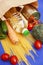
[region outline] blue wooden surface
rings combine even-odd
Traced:
[[[36,50],[36,51],[38,55],[37,57],[32,51],[30,52],[34,55],[35,61],[36,62],[33,61],[31,57],[27,56],[26,56],[29,61],[30,61],[31,65],[43,65],[43,46],[40,50]],[[42,24],[43,22],[43,0],[38,0],[39,6],[39,8],[38,9],[41,15],[40,19]],[[9,61],[5,62],[3,62],[0,58],[0,65],[11,65]],[[4,51],[0,42],[0,55],[4,53]],[[25,65],[23,61],[20,65]]]

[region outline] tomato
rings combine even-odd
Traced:
[[[17,57],[13,55],[13,56],[10,57],[10,61],[12,65],[13,64],[14,65],[18,63],[18,58]]]
[[[1,58],[4,62],[5,61],[9,60],[9,54],[5,53],[1,55]]]
[[[40,49],[42,46],[42,42],[40,40],[36,40],[34,44],[34,45],[36,49]]]
[[[34,25],[31,23],[29,23],[27,29],[31,31],[33,29]]]

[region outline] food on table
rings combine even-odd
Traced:
[[[35,60],[34,57],[30,52],[32,50],[37,55],[35,50],[33,49],[32,45],[30,44],[29,39],[33,43],[35,42],[34,46],[35,45],[35,46],[37,49],[40,49],[42,46],[41,46],[41,42],[37,40],[36,42],[35,42],[35,39],[32,37],[31,33],[28,31],[33,29],[34,25],[38,24],[38,21],[40,17],[40,13],[37,10],[36,8],[32,7],[31,5],[26,5],[26,6],[24,6],[23,10],[21,11],[21,13],[17,11],[16,8],[12,8],[12,9],[10,9],[10,11],[7,14],[4,15],[6,17],[7,21],[4,22],[4,21],[0,22],[0,32],[1,34],[0,34],[0,37],[2,39],[2,36],[3,36],[3,40],[1,40],[1,43],[3,47],[5,52],[6,52],[5,54],[2,54],[1,58],[3,61],[6,61],[9,60],[9,54],[10,54],[10,62],[11,62],[11,64],[16,64],[18,63],[22,60],[26,63],[26,65],[30,65],[30,63],[28,61],[26,57],[26,55],[29,55],[33,60]],[[6,38],[4,36],[9,35]],[[15,44],[16,42],[17,44]],[[40,46],[38,46],[39,44]],[[11,43],[14,43],[14,44]],[[25,9],[25,8],[27,8]],[[24,10],[26,10],[24,11]],[[28,19],[26,20],[26,19]],[[27,20],[29,20],[27,21]],[[24,15],[24,16],[23,16]],[[25,18],[26,18],[26,19]],[[28,28],[27,28],[28,27]],[[4,39],[5,38],[5,39]],[[15,44],[15,45],[14,44]]]
[[[1,59],[4,61],[8,61],[10,56],[8,55],[10,54],[5,53],[1,55]]]
[[[33,48],[29,41],[22,34],[18,34],[21,33],[23,29],[25,29],[26,27],[27,27],[27,23],[29,22],[24,18],[23,15],[20,13],[19,12],[15,12],[13,11],[14,13],[13,14],[11,13],[12,11],[7,13],[7,15],[5,16],[7,20],[6,23],[8,28],[8,32],[9,32],[9,37],[6,38],[7,39],[0,41],[5,43],[6,40],[6,43],[8,46],[9,50],[11,47],[12,51],[15,56],[15,53],[18,59],[19,59],[19,61],[23,60],[26,63],[26,65],[30,65],[30,63],[28,64],[28,61],[25,56],[26,54],[29,55],[30,57],[32,57],[33,60],[34,60],[34,58],[33,55],[30,52],[32,50],[36,54],[35,50]],[[13,45],[11,42],[13,38],[14,39],[15,35],[17,36],[17,39],[15,38],[15,40],[19,40],[16,45]],[[32,35],[30,33],[28,33],[29,34],[29,38],[32,39],[33,42],[33,38]],[[19,29],[20,32],[17,33],[18,29]],[[25,34],[27,34],[27,32],[29,32],[26,28],[27,32]],[[13,42],[16,42],[13,40]],[[8,53],[11,53],[7,51]],[[16,33],[16,34],[13,33]],[[22,25],[24,25],[22,26]],[[16,29],[16,28],[18,28]],[[9,30],[9,29],[11,29]],[[20,28],[19,27],[20,27]],[[23,27],[23,28],[22,27]],[[16,31],[17,30],[17,31]],[[13,35],[13,36],[12,36]],[[11,36],[11,37],[10,37]],[[14,37],[13,36],[14,36]],[[12,37],[12,38],[11,38]],[[9,42],[9,43],[8,43]],[[6,50],[5,50],[6,51]]]
[[[37,49],[41,49],[42,47],[42,42],[40,40],[36,40],[34,44],[34,47]]]
[[[37,40],[40,40],[43,44],[43,24],[37,24],[39,25],[35,25],[32,31],[32,33],[33,37]]]
[[[39,20],[40,16],[40,14],[37,9],[30,5],[25,5],[21,12],[23,14],[27,20],[31,17],[29,16],[32,16],[33,15],[36,20]]]

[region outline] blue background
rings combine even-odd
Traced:
[[[32,51],[31,52],[34,56],[35,57],[35,62],[33,61],[31,57],[27,56],[27,58],[30,61],[31,65],[43,65],[43,45],[42,48],[40,50],[37,50],[35,49],[38,55],[37,57]],[[41,20],[41,23],[43,23],[43,0],[38,0],[38,5],[39,5],[38,11],[39,10],[40,13],[41,14],[40,20]],[[4,62],[0,59],[0,65],[11,65],[9,61],[6,62]],[[4,51],[0,42],[0,55],[4,53]],[[20,63],[20,65],[25,65],[24,62]],[[22,64],[23,63],[23,64]]]

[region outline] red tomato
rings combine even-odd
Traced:
[[[5,53],[1,55],[1,58],[4,62],[5,61],[9,60],[9,54]]]
[[[27,29],[31,31],[33,29],[34,25],[31,23],[29,23]]]
[[[11,64],[13,64],[14,65],[18,63],[18,58],[15,56],[11,56],[10,59]]]
[[[42,46],[42,45],[41,41],[37,40],[36,40],[34,44],[34,45],[36,49],[40,49]]]

